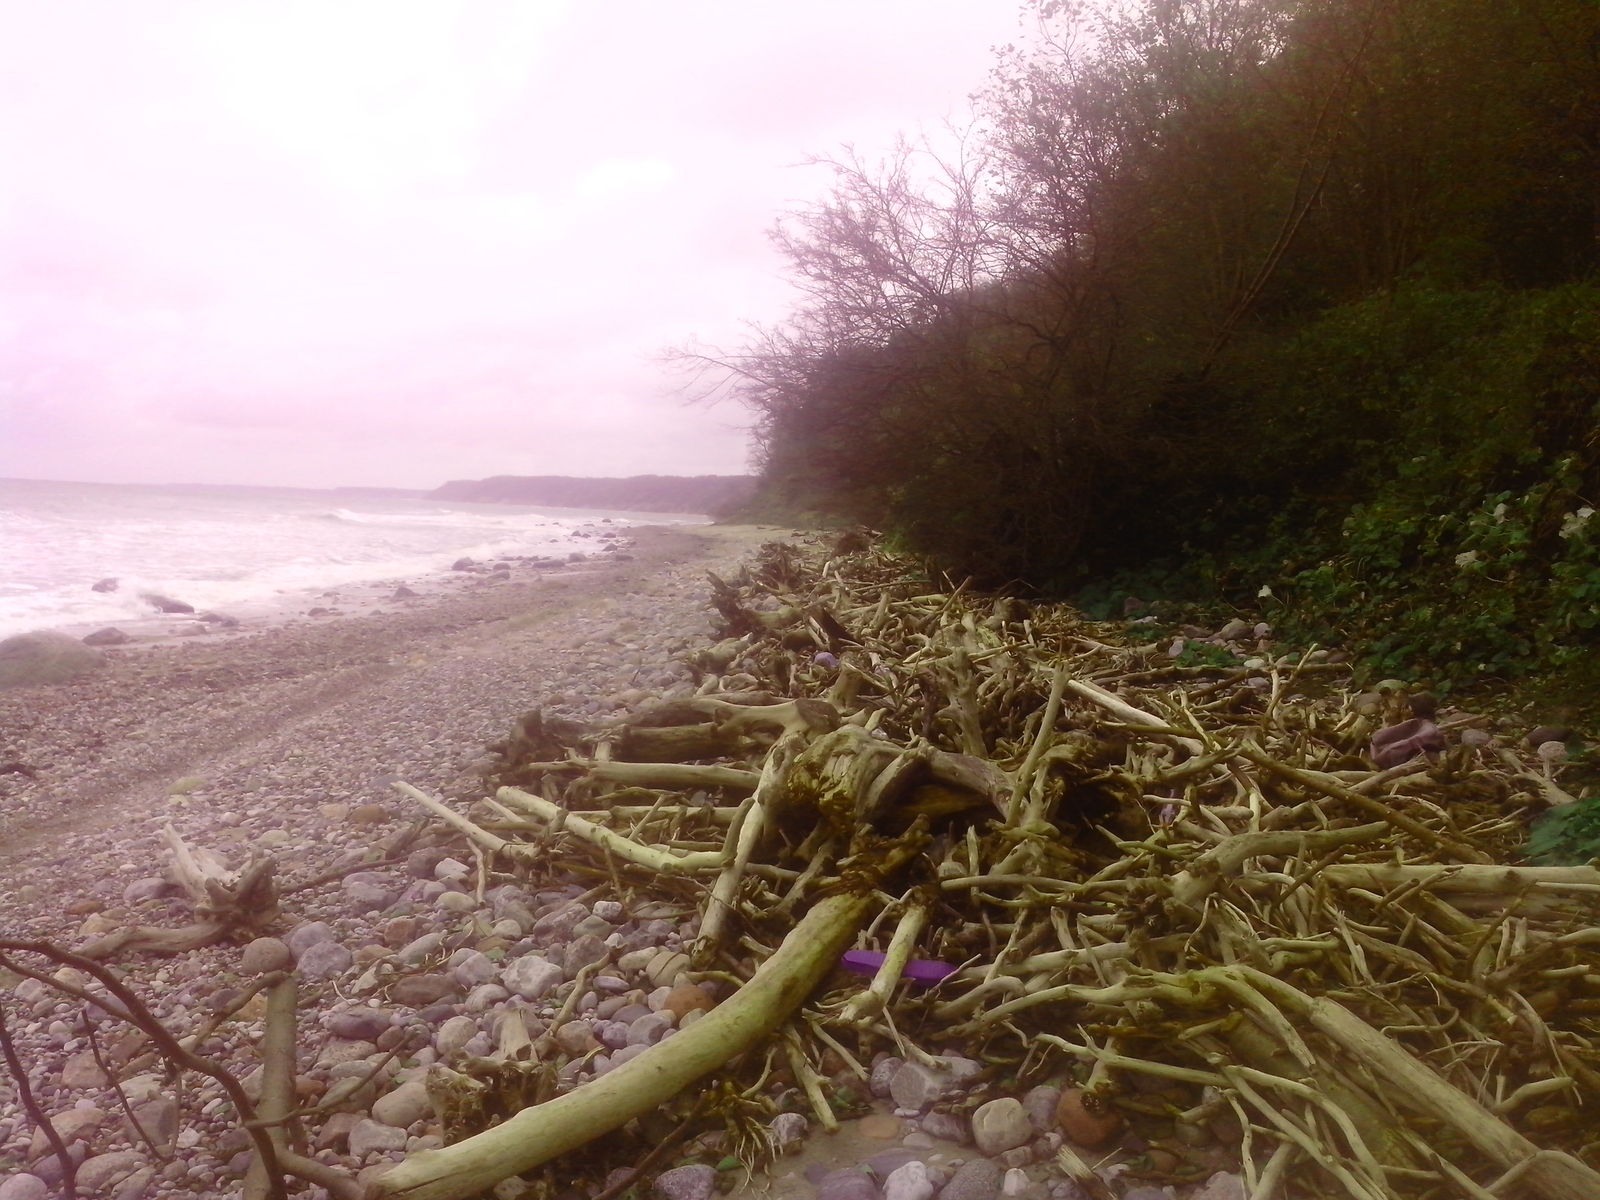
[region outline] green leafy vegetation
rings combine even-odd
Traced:
[[[1533,825],[1526,849],[1527,857],[1534,862],[1546,865],[1579,865],[1600,859],[1600,797],[1583,799],[1574,804],[1550,810],[1539,817]]]
[[[1380,672],[1425,677],[1437,688],[1510,688],[1534,675],[1565,696],[1593,691],[1600,606],[1600,536],[1589,522],[1600,501],[1600,199],[1600,8],[1590,0],[1082,0],[1032,0],[1037,37],[1002,53],[972,129],[952,154],[909,143],[883,164],[837,158],[833,194],[777,231],[804,300],[787,321],[717,359],[755,415],[763,456],[762,511],[808,512],[871,524],[958,577],[1018,583],[1116,613],[1127,595],[1215,606],[1324,645],[1347,641]]]

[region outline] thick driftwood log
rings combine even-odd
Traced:
[[[868,895],[840,894],[823,899],[800,921],[745,987],[688,1028],[594,1081],[540,1105],[526,1109],[492,1129],[445,1148],[413,1154],[374,1183],[373,1196],[428,1200],[464,1200],[512,1175],[528,1171],[662,1105],[696,1081],[769,1036],[803,1002],[853,938],[871,900]]]

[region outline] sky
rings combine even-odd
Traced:
[[[684,377],[661,358],[673,345],[737,346],[748,324],[780,321],[792,298],[768,234],[777,219],[826,193],[828,173],[804,160],[850,144],[870,160],[886,154],[896,137],[963,120],[1001,45],[1019,33],[1018,0],[377,0],[0,0],[0,478],[415,487],[498,474],[740,473],[750,468],[746,413],[735,403],[686,405]]]

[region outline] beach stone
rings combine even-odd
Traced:
[[[890,1083],[890,1095],[899,1109],[919,1110],[927,1107],[946,1093],[953,1082],[952,1076],[947,1071],[939,1070],[919,1062],[904,1062],[896,1071]]]
[[[972,1141],[970,1122],[955,1114],[942,1112],[930,1112],[921,1118],[919,1123],[922,1131],[933,1138],[970,1145]]]
[[[829,1172],[816,1182],[816,1200],[881,1200],[879,1189],[868,1175],[856,1168],[846,1168]]]
[[[452,1017],[439,1027],[433,1039],[435,1048],[441,1059],[447,1060],[457,1057],[478,1031],[476,1021],[471,1017],[462,1015]]]
[[[577,924],[591,914],[584,905],[575,901],[566,901],[550,912],[536,918],[529,930],[529,935],[548,945],[555,942],[564,942],[570,939]]]
[[[393,1025],[392,1015],[388,1011],[368,1006],[355,1006],[333,1014],[326,1020],[326,1027],[333,1036],[354,1041],[375,1041],[386,1033]]]
[[[528,1000],[540,1000],[565,978],[561,967],[537,955],[529,954],[514,960],[504,967],[501,973],[501,982],[510,992]]]
[[[1145,1185],[1136,1185],[1122,1193],[1122,1200],[1175,1200],[1175,1194],[1171,1188]],[[1243,1193],[1239,1193],[1242,1200]]]
[[[110,646],[127,644],[133,640],[131,636],[123,631],[114,627],[105,627],[84,636],[81,640],[84,645],[95,647]]]
[[[594,1036],[591,1024],[583,1020],[570,1020],[561,1025],[553,1035],[556,1045],[570,1057],[576,1058],[587,1052],[598,1044]]]
[[[398,1004],[416,1008],[422,1008],[460,994],[460,987],[452,978],[437,974],[423,974],[404,978],[396,982],[390,990],[390,997]]]
[[[294,956],[288,945],[282,940],[275,937],[261,937],[253,940],[245,946],[241,953],[240,970],[247,975],[257,975],[290,968],[294,963]]]
[[[470,988],[494,981],[499,977],[500,969],[497,963],[479,950],[465,948],[452,955],[449,964],[450,973],[463,987]]]
[[[464,1005],[469,1012],[483,1012],[509,997],[510,993],[500,984],[491,982],[479,985],[470,991]]]
[[[342,892],[359,911],[370,912],[387,908],[396,899],[397,891],[385,877],[376,872],[357,872],[345,877],[341,884]]]
[[[1058,1128],[1056,1115],[1061,1095],[1061,1088],[1051,1085],[1042,1085],[1030,1089],[1022,1098],[1022,1104],[1033,1127],[1038,1132],[1048,1132]]]
[[[317,1150],[336,1150],[347,1145],[349,1133],[362,1118],[360,1113],[349,1111],[334,1112],[325,1120],[315,1136],[313,1143]]]
[[[424,847],[407,855],[405,867],[407,875],[416,880],[430,880],[434,878],[434,872],[438,864],[449,855],[442,847]]]
[[[87,1192],[102,1191],[122,1181],[144,1166],[142,1155],[133,1151],[119,1151],[94,1156],[86,1159],[79,1165],[76,1182],[79,1188]]]
[[[879,1151],[858,1165],[875,1178],[883,1179],[900,1167],[911,1161],[924,1161],[925,1157],[920,1150],[903,1146],[898,1146],[888,1149]]]
[[[94,1089],[107,1085],[111,1080],[95,1060],[94,1051],[84,1050],[68,1058],[62,1069],[61,1078],[61,1085],[69,1090]]]
[[[904,1060],[897,1057],[887,1056],[873,1064],[869,1076],[869,1090],[875,1098],[888,1098],[891,1093],[891,1084],[894,1076],[904,1064]]]
[[[1004,1197],[1026,1197],[1034,1190],[1035,1186],[1024,1171],[1019,1168],[1011,1168],[1006,1171],[1003,1177],[1001,1190]],[[1127,1200],[1127,1193],[1122,1199]]]
[[[51,1186],[53,1195],[55,1188],[59,1186],[63,1177],[63,1169],[59,1158],[53,1154],[41,1159],[31,1167],[31,1173],[39,1177]],[[68,1157],[76,1164],[80,1164],[89,1157],[89,1149],[82,1141],[68,1144]]]
[[[622,903],[612,900],[601,900],[594,903],[591,907],[591,914],[613,925],[621,923],[625,918],[625,909]]]
[[[435,901],[436,906],[444,911],[459,915],[463,915],[473,912],[478,906],[475,897],[467,892],[455,891],[446,891],[438,895]]]
[[[402,946],[396,953],[396,958],[405,963],[419,962],[436,954],[442,949],[445,935],[437,930],[414,938]]]
[[[984,1073],[984,1064],[976,1060],[956,1055],[948,1055],[939,1058],[943,1068],[948,1071],[954,1084],[960,1085],[974,1081]]]
[[[140,598],[158,611],[167,614],[193,614],[195,610],[193,606],[160,593],[150,592],[140,593]]]
[[[419,1077],[408,1080],[378,1099],[372,1106],[372,1117],[383,1124],[399,1128],[406,1128],[431,1114],[432,1108],[423,1079]]]
[[[13,1175],[0,1184],[0,1200],[49,1200],[52,1188],[44,1180],[33,1174],[22,1173]]]
[[[296,964],[298,972],[307,979],[314,980],[326,979],[340,974],[349,969],[355,958],[348,948],[337,942],[328,941],[315,943],[300,955]]]
[[[108,1113],[98,1107],[90,1106],[82,1108],[72,1108],[50,1116],[51,1123],[64,1143],[89,1139],[104,1123]],[[34,1130],[28,1149],[28,1157],[30,1161],[52,1152],[52,1145],[41,1127]]]
[[[493,923],[490,929],[490,936],[499,939],[508,944],[517,940],[523,936],[523,927],[516,921],[510,918],[501,918]]]
[[[884,1180],[882,1190],[883,1200],[932,1200],[936,1190],[925,1163],[913,1160],[891,1171]]]
[[[940,1200],[996,1200],[1000,1194],[1003,1181],[1003,1172],[999,1165],[986,1158],[973,1158],[962,1164],[940,1192]]]
[[[974,1142],[980,1151],[991,1156],[1023,1146],[1032,1139],[1035,1131],[1021,1102],[1010,1096],[989,1101],[978,1108],[972,1115],[972,1130]]]
[[[667,1031],[673,1027],[672,1015],[662,1012],[652,1012],[638,1018],[629,1025],[627,1041],[629,1045],[652,1045],[660,1041]]]
[[[874,1113],[860,1119],[857,1124],[857,1130],[861,1136],[873,1139],[890,1140],[900,1137],[904,1129],[903,1119],[890,1114]]]
[[[610,1057],[610,1063],[612,1067],[619,1066],[648,1051],[649,1047],[642,1045],[627,1045],[613,1053]]]
[[[654,986],[675,985],[682,974],[690,968],[691,962],[687,955],[666,948],[657,952],[644,969],[646,979]]]
[[[312,921],[299,924],[289,932],[284,940],[297,959],[315,944],[334,941],[335,937],[334,931],[326,922]]]
[[[318,1055],[316,1062],[317,1066],[327,1068],[362,1061],[377,1053],[377,1048],[374,1042],[363,1040],[349,1040],[332,1038],[325,1043]],[[260,1067],[250,1074],[259,1079]]]
[[[458,881],[467,879],[471,873],[471,868],[465,863],[452,857],[447,856],[436,861],[433,870],[433,878],[440,882]]]
[[[398,1151],[406,1149],[407,1135],[405,1130],[370,1119],[356,1121],[348,1135],[349,1154],[358,1160],[376,1152]]]
[[[668,1170],[656,1178],[652,1188],[653,1194],[663,1200],[709,1200],[714,1193],[717,1173],[713,1167],[702,1165],[686,1165]]]
[[[603,939],[615,932],[615,926],[604,919],[591,914],[576,924],[572,931],[574,937],[591,936]]]
[[[1111,1141],[1121,1129],[1121,1118],[1113,1111],[1092,1110],[1085,1105],[1083,1088],[1070,1088],[1063,1091],[1057,1109],[1057,1121],[1061,1131],[1076,1144],[1090,1148],[1097,1148]]]
[[[1018,1168],[1027,1166],[1034,1161],[1034,1154],[1031,1146],[1023,1145],[1006,1150],[994,1155],[994,1160],[1004,1168]]]
[[[174,1143],[179,1129],[180,1111],[177,1100],[169,1096],[160,1096],[132,1107],[132,1121],[124,1119],[124,1127],[130,1137],[136,1137],[135,1124],[158,1147],[171,1147]]]
[[[668,992],[661,1005],[662,1011],[670,1012],[679,1020],[692,1011],[708,1011],[714,1007],[714,1000],[708,992],[697,984],[687,983],[674,986]]]
[[[1219,1171],[1214,1174],[1192,1195],[1191,1200],[1245,1200],[1247,1193],[1242,1176],[1231,1172]]]
[[[575,975],[584,967],[603,962],[611,950],[599,936],[591,934],[584,934],[576,938],[567,947],[562,957],[562,963],[568,975]]]
[[[115,577],[103,577],[91,586],[91,591],[98,593],[104,593],[115,592],[119,586],[119,579]]]
[[[793,1153],[799,1149],[809,1131],[809,1121],[800,1113],[779,1113],[769,1124],[769,1135],[775,1149],[781,1154]]]
[[[383,823],[391,819],[391,815],[388,809],[381,805],[372,803],[367,803],[359,806],[352,810],[346,819],[349,824],[359,827],[369,826]]]
[[[16,635],[0,641],[0,687],[27,686],[63,682],[89,673],[102,665],[104,657],[100,651],[66,634],[50,631],[38,631]]]

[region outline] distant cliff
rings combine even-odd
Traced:
[[[743,503],[755,492],[756,480],[754,476],[667,476],[647,475],[622,478],[541,476],[531,477],[499,476],[481,480],[452,480],[429,494],[430,499],[488,503],[503,503],[660,512],[700,513],[716,515]]]

